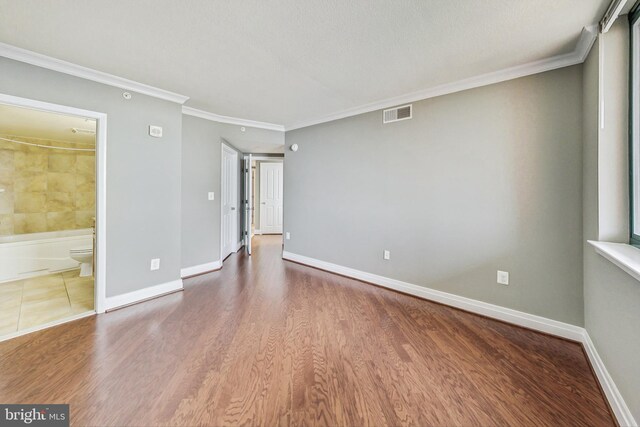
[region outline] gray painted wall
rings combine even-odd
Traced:
[[[380,111],[286,132],[284,209],[285,231],[291,232],[291,240],[285,240],[286,251],[578,325],[583,325],[582,260],[582,66],[575,66],[415,103],[412,120],[383,125]],[[496,285],[497,269],[511,272],[510,286]],[[391,250],[391,261],[382,261],[383,249]],[[294,153],[287,149],[294,142],[301,148]]]
[[[221,159],[221,144],[225,136],[234,131],[237,126],[214,122],[183,114],[182,136],[182,268],[194,266],[220,260],[220,231]],[[242,168],[243,155],[225,138],[225,143],[238,152],[238,194],[237,209],[239,230],[238,235],[240,241],[242,230],[242,197],[243,193]],[[215,201],[208,201],[208,191],[215,191]]]
[[[180,245],[181,105],[135,93],[129,102],[121,97],[124,90],[0,57],[0,93],[101,112],[108,114],[107,145],[107,296],[112,296],[175,280],[180,278]],[[163,139],[148,137],[149,124],[163,126]],[[160,270],[150,271],[151,258],[161,258]]]
[[[599,76],[600,55],[606,52],[603,94],[607,111],[624,110],[627,104],[627,93],[619,87],[627,85],[628,45],[626,19],[620,19],[608,33],[599,37],[584,65],[584,231],[584,284],[585,326],[599,354],[636,420],[640,420],[640,365],[637,360],[640,350],[640,283],[606,259],[596,254],[594,250],[586,241],[604,238],[616,239],[620,234],[619,230],[628,230],[628,216],[615,221],[619,215],[613,207],[620,205],[620,200],[611,200],[611,196],[618,194],[626,198],[626,164],[618,161],[619,156],[609,154],[626,150],[626,134],[621,138],[615,131],[626,124],[626,114],[605,114],[605,129],[598,130]],[[617,176],[618,191],[611,191],[611,176]],[[602,197],[606,191],[608,197]]]

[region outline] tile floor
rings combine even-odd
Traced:
[[[94,309],[94,281],[92,277],[79,277],[80,269],[74,270],[10,282],[0,283],[0,335],[4,335],[89,311]]]

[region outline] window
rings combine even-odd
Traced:
[[[629,125],[630,129],[629,147],[630,183],[630,243],[634,245],[640,245],[640,9],[636,5],[629,15],[630,25],[630,107]]]

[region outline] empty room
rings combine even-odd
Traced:
[[[0,0],[0,426],[639,426],[640,409],[640,0],[186,0]]]

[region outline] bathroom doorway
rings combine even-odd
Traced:
[[[104,140],[105,115],[0,94],[0,340],[96,313],[102,311],[104,286],[103,273],[100,267],[103,256],[98,260],[103,244],[97,231],[98,225],[98,147],[99,139]]]

